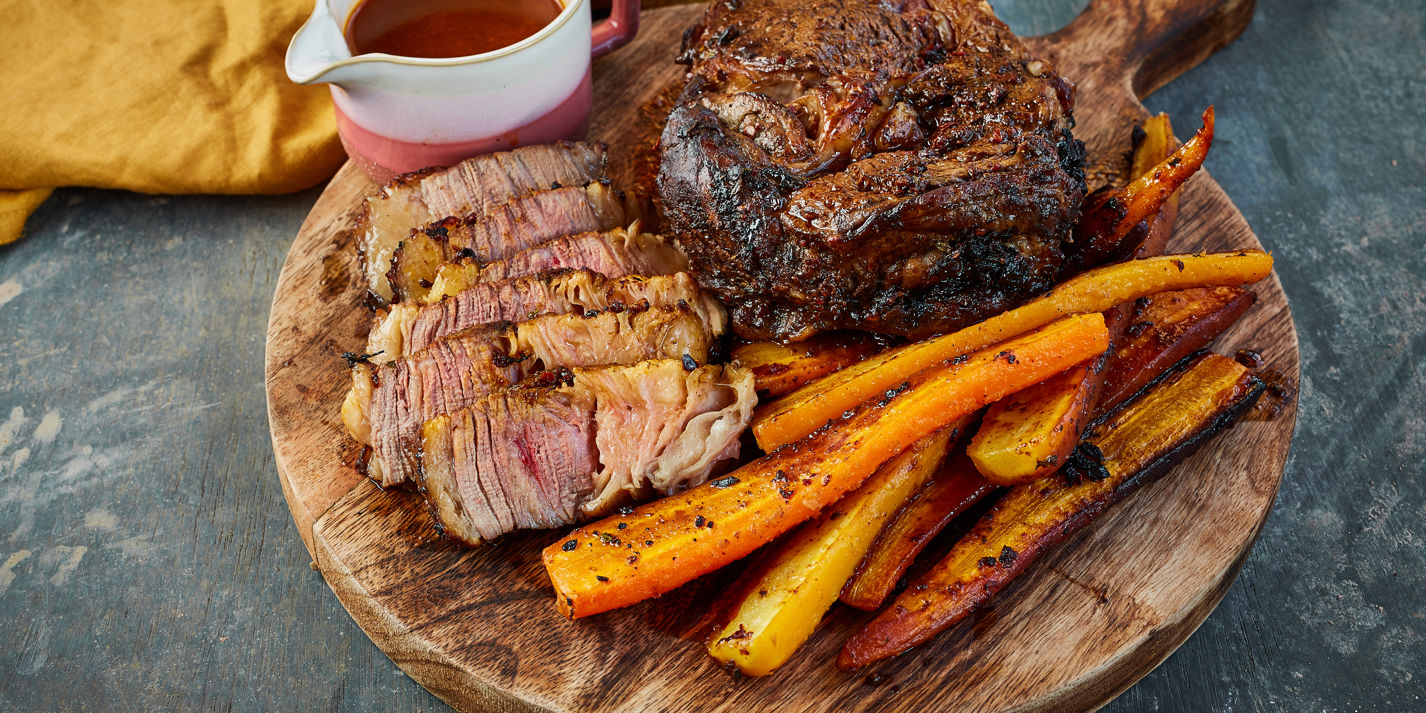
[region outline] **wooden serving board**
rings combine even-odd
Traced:
[[[354,210],[374,187],[349,163],[320,197],[293,244],[279,280],[268,330],[266,373],[269,414],[278,473],[299,531],[327,582],[360,626],[407,673],[459,710],[530,711],[622,710],[785,711],[875,710],[1070,711],[1097,709],[1155,666],[1186,639],[1225,594],[1257,536],[1277,492],[1296,418],[1291,404],[1274,420],[1245,421],[1049,555],[988,607],[921,648],[855,676],[839,672],[832,663],[839,645],[868,615],[835,606],[821,629],[783,669],[764,679],[733,678],[707,657],[698,639],[728,574],[713,574],[659,600],[574,623],[557,616],[538,554],[556,533],[520,533],[480,548],[464,549],[439,539],[418,497],[403,491],[382,491],[353,470],[356,448],[341,428],[338,410],[349,380],[340,354],[361,348],[368,325],[349,228]],[[1076,133],[1099,160],[1092,176],[1115,177],[1126,171],[1130,127],[1146,114],[1138,100],[1235,38],[1251,18],[1253,0],[1096,0],[1080,18],[1059,33],[1030,40],[1078,85]],[[610,143],[615,174],[625,179],[642,136],[641,107],[682,73],[670,60],[683,30],[698,19],[701,7],[675,7],[646,12],[637,42],[595,63],[596,105],[592,136]],[[1211,177],[1201,173],[1184,188],[1174,251],[1261,247],[1241,215]],[[1260,303],[1219,342],[1224,351],[1251,346],[1294,383],[1298,376],[1298,346],[1286,298],[1276,277],[1257,286]],[[1182,131],[1193,130],[1197,117],[1175,117]]]

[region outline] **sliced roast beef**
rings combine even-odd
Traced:
[[[368,463],[368,475],[387,486],[409,481],[416,470],[409,447],[423,421],[468,405],[535,372],[562,367],[634,363],[645,359],[689,357],[698,363],[706,362],[714,338],[709,328],[690,307],[683,305],[671,308],[609,310],[591,315],[550,315],[516,323],[496,323],[442,337],[415,354],[384,364],[356,364],[353,369],[353,388],[343,405],[343,419],[353,437],[374,449]]]
[[[427,421],[422,429],[422,463],[418,484],[436,521],[448,535],[472,544],[518,529],[547,528],[578,520],[580,502],[593,490],[593,476],[598,466],[593,424],[588,417],[585,402],[576,402],[574,395],[562,390],[506,389],[459,411]]]
[[[426,421],[421,431],[420,488],[435,519],[448,536],[473,544],[517,529],[561,527],[605,513],[631,496],[676,492],[704,482],[720,463],[737,458],[740,436],[750,419],[756,401],[751,373],[736,367],[709,365],[687,370],[680,360],[653,360],[630,366],[572,370],[568,380],[555,386],[527,386],[498,391],[464,409]]]
[[[446,169],[423,171],[399,177],[366,201],[358,221],[358,248],[368,289],[375,303],[386,304],[393,296],[386,278],[396,247],[416,228],[446,217],[483,213],[514,198],[558,185],[583,186],[602,177],[606,159],[604,145],[562,142],[518,148],[510,151],[478,156]]]
[[[689,305],[715,336],[721,336],[726,328],[726,314],[717,300],[699,290],[687,272],[646,277],[631,275],[611,279],[587,269],[562,269],[491,282],[479,282],[436,303],[425,304],[409,301],[393,305],[385,314],[379,313],[369,334],[366,350],[373,362],[382,363],[415,353],[440,337],[491,322],[529,319],[540,315],[596,312],[618,306],[641,308]]]
[[[586,186],[566,187],[538,192],[516,198],[482,213],[443,219],[414,230],[398,247],[392,260],[388,278],[396,301],[419,299],[427,293],[441,264],[465,255],[483,262],[505,259],[521,251],[563,236],[626,226],[634,219],[626,209],[622,193],[602,183],[592,183]]]
[[[662,275],[687,270],[687,260],[674,244],[660,236],[639,232],[637,223],[628,230],[619,228],[603,232],[592,232],[562,237],[522,251],[506,259],[484,264],[472,259],[443,264],[438,270],[430,291],[421,302],[435,302],[483,281],[495,281],[562,268],[586,268],[611,278],[627,274]]]
[[[656,360],[621,369],[576,369],[575,384],[595,399],[596,442],[599,447],[601,469],[594,478],[594,497],[582,506],[587,515],[605,514],[632,496],[643,497],[652,491],[668,494],[702,484],[718,463],[737,459],[741,434],[749,423],[757,402],[751,371],[721,363],[689,370],[688,363]]]

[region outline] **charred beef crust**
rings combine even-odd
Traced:
[[[958,328],[1025,301],[1060,278],[1083,196],[1083,145],[1072,138],[1072,87],[1046,64],[1027,56],[1016,38],[980,3],[951,0],[894,4],[859,0],[742,0],[712,4],[702,24],[686,33],[683,59],[692,64],[691,77],[667,122],[661,141],[660,189],[665,224],[683,247],[700,282],[728,305],[737,334],[748,339],[796,340],[826,329],[847,328],[918,337]]]

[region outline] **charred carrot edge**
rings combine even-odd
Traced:
[[[839,667],[849,671],[896,655],[927,641],[983,604],[1056,544],[1083,527],[1110,506],[1227,427],[1253,403],[1264,388],[1261,382],[1234,360],[1206,354],[1187,369],[1157,386],[1116,416],[1076,453],[1077,462],[1058,474],[1012,488],[937,565],[845,643],[838,660]]]
[[[1151,171],[1146,171],[1124,188],[1124,212],[1115,229],[1122,231],[1155,215],[1163,204],[1170,199],[1181,185],[1200,169],[1212,144],[1214,136],[1215,110],[1210,105],[1202,114],[1202,126],[1192,138],[1163,160]]]
[[[816,379],[856,363],[885,348],[885,344],[869,335],[840,332],[822,335],[786,346],[771,342],[758,342],[742,344],[732,350],[732,362],[750,370],[754,377],[754,388],[760,398],[780,396]]]
[[[691,490],[579,528],[543,550],[543,560],[556,592],[556,607],[567,617],[588,616],[657,596],[742,557],[812,517],[861,483],[884,463],[920,439],[995,400],[1096,355],[1107,346],[1108,336],[1100,314],[1066,318],[1037,332],[960,359],[945,361],[901,381],[844,417],[791,446],[779,449],[722,477]]]
[[[1259,281],[1272,272],[1272,257],[1256,249],[1229,253],[1173,255],[1114,264],[1090,270],[1062,284],[1045,296],[954,333],[886,351],[809,384],[759,408],[754,414],[753,433],[764,452],[794,441],[933,364],[962,355],[1050,323],[1066,315],[1103,312],[1119,304],[1159,292],[1204,286],[1238,285]]]
[[[1162,113],[1145,120],[1141,125],[1144,133],[1143,138],[1135,148],[1131,166],[1132,175],[1146,176],[1153,168],[1170,159],[1180,147],[1173,133],[1172,125],[1168,115]],[[1163,254],[1172,235],[1178,214],[1179,190],[1174,190],[1161,205],[1156,214],[1148,219],[1147,237],[1131,256],[1135,259]]]
[[[1140,123],[1133,149],[1131,160],[1130,175],[1137,177],[1146,175],[1155,167],[1167,159],[1178,149],[1179,145],[1173,134],[1172,123],[1168,114],[1162,113],[1147,118]],[[1176,203],[1176,192],[1167,201]]]
[[[747,572],[735,590],[743,593],[732,615],[708,643],[708,654],[721,663],[735,665],[745,676],[767,675],[786,662],[813,632],[884,525],[934,474],[966,419],[962,418],[958,423],[923,438],[885,464],[863,484],[792,535],[792,540],[771,554],[768,562]]]
[[[1178,188],[1200,169],[1212,144],[1214,133],[1214,110],[1211,106],[1202,114],[1203,125],[1193,137],[1150,170],[1139,173],[1138,177],[1122,189],[1113,192],[1107,200],[1098,201],[1082,217],[1075,229],[1075,240],[1082,247],[1077,251],[1083,264],[1092,265],[1121,251],[1126,237],[1142,222],[1153,218],[1163,206],[1174,202],[1172,197]]]
[[[967,449],[970,458],[982,475],[995,484],[1008,486],[1030,481],[1054,473],[1077,445],[1094,412],[1106,379],[1107,356],[1068,371],[1059,376],[991,405]],[[1175,144],[1168,115],[1162,114],[1145,120],[1141,126],[1141,139],[1134,148],[1132,164],[1133,175],[1146,176],[1153,170],[1159,170],[1174,152]],[[1142,231],[1143,237],[1133,256],[1139,258],[1161,254],[1171,235],[1176,216],[1177,191],[1173,191]],[[1121,304],[1105,314],[1112,341],[1119,342],[1129,319],[1130,305]]]
[[[854,608],[869,611],[880,607],[921,551],[953,520],[996,488],[981,476],[961,449],[949,457],[941,470],[881,533],[840,595],[840,601]]]
[[[1099,417],[1127,401],[1180,361],[1207,346],[1247,312],[1256,301],[1255,293],[1236,287],[1217,287],[1184,290],[1148,296],[1133,312],[1127,334],[1116,346],[1106,369],[1106,381],[1094,416]]]

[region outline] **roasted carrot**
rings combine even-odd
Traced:
[[[1078,443],[1096,407],[1106,375],[1107,355],[991,405],[966,452],[985,478],[999,485],[1013,485],[1033,480],[1056,471]],[[1132,161],[1133,175],[1148,175],[1172,156],[1175,144],[1167,114],[1146,119],[1138,133]],[[1159,256],[1170,237],[1177,213],[1175,191],[1160,206],[1157,214],[1135,228],[1136,237],[1126,237],[1125,243],[1138,243],[1134,257]],[[1104,314],[1113,341],[1119,342],[1128,322],[1131,305],[1122,303]]]
[[[1184,290],[1153,295],[1143,299],[1135,307],[1126,336],[1117,343],[1106,371],[1106,380],[1095,415],[1107,412],[1130,398],[1175,364],[1208,345],[1245,313],[1256,301],[1255,293],[1236,287],[1215,287]]]
[[[1144,176],[1161,162],[1170,158],[1179,145],[1173,134],[1172,125],[1168,115],[1162,113],[1145,120],[1140,127],[1143,132],[1136,144],[1132,156],[1131,175]],[[1160,207],[1156,215],[1148,219],[1145,237],[1131,257],[1137,259],[1159,255],[1165,250],[1178,216],[1179,190],[1174,190]]]
[[[835,332],[819,335],[804,341],[786,345],[769,342],[757,342],[742,344],[732,350],[732,362],[752,371],[756,392],[760,398],[775,397],[793,390],[804,384],[855,363],[885,348],[884,342],[866,334],[847,332]]]
[[[1058,470],[1078,442],[1094,408],[1102,378],[1104,361],[1102,356],[992,404],[967,447],[967,454],[983,477],[996,485],[1013,485],[1033,480]]]
[[[1134,134],[1130,168],[1130,175],[1134,177],[1145,176],[1154,168],[1172,155],[1179,146],[1174,137],[1170,117],[1165,112],[1147,118],[1141,122]],[[1167,203],[1177,203],[1176,192],[1168,198]]]
[[[870,611],[879,607],[927,544],[953,520],[996,488],[981,476],[961,449],[953,453],[934,477],[881,533],[841,593],[840,601],[854,608]]]
[[[1101,315],[1093,314],[1066,318],[1032,334],[911,374],[843,417],[792,445],[777,450],[722,477],[691,490],[579,528],[544,550],[543,560],[557,595],[557,608],[568,617],[583,617],[657,596],[742,557],[813,516],[859,485],[884,463],[916,441],[995,400],[1040,381],[1102,351],[1109,341]]]
[[[1108,265],[1091,270],[1063,283],[1047,295],[962,330],[883,352],[811,383],[755,411],[753,431],[759,445],[765,452],[799,439],[861,403],[885,391],[928,366],[979,349],[1049,323],[1066,315],[1105,311],[1121,303],[1159,292],[1204,286],[1237,285],[1255,282],[1271,274],[1272,257],[1255,249],[1240,252],[1165,256]]]
[[[722,663],[735,665],[744,675],[764,676],[781,666],[812,633],[884,525],[934,474],[966,419],[926,437],[879,468],[866,482],[795,533],[792,540],[770,555],[768,562],[747,572],[738,590],[745,593],[731,617],[709,642],[708,653]]]
[[[1260,394],[1264,385],[1240,364],[1221,356],[1205,355],[1188,368],[1165,381],[1120,412],[1076,452],[1074,461],[1058,474],[1010,489],[933,570],[906,590],[891,605],[845,643],[837,664],[846,671],[897,655],[933,637],[985,603],[1045,552],[1084,526],[1139,485],[1156,476],[1236,419]]]
[[[1200,169],[1212,143],[1214,131],[1214,110],[1211,106],[1202,114],[1203,127],[1188,141],[1152,169],[1144,172],[1122,189],[1113,193],[1106,199],[1096,201],[1082,217],[1075,230],[1075,241],[1080,246],[1071,257],[1073,261],[1068,267],[1072,270],[1096,264],[1105,260],[1127,257],[1132,247],[1126,243],[1126,237],[1142,222],[1153,219],[1178,188]]]
[[[1119,216],[1116,229],[1121,230],[1152,217],[1166,201],[1170,201],[1178,188],[1200,169],[1213,142],[1215,113],[1211,105],[1202,114],[1203,125],[1190,139],[1160,162],[1153,170],[1145,170],[1123,190],[1124,198],[1122,212]]]

